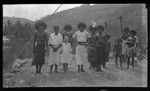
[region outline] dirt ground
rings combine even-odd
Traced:
[[[134,69],[130,67],[130,69],[126,69],[126,64],[124,64],[124,69],[119,69],[121,68],[116,69],[114,59],[110,59],[108,63],[107,64],[107,68],[102,70],[104,71],[102,72],[96,72],[92,70],[89,69],[89,63],[84,67],[85,71],[86,72],[77,72],[77,68],[75,63],[72,63],[75,65],[69,65],[69,69],[65,74],[62,70],[62,65],[59,66],[59,73],[49,73],[49,66],[45,64],[42,69],[42,74],[35,75],[35,66],[31,67],[31,59],[27,59],[26,58],[27,62],[21,69],[20,72],[17,73],[12,76],[13,77],[7,78],[3,78],[3,87],[105,87],[109,86],[114,87],[147,87],[147,60],[139,61]]]

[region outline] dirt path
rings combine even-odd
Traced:
[[[3,79],[3,86],[6,87],[67,87],[69,86],[78,87],[82,86],[89,87],[89,86],[94,87],[99,86],[97,87],[104,86],[111,86],[118,87],[123,86],[128,87],[143,87],[147,86],[147,60],[141,61],[143,62],[138,62],[136,67],[133,69],[131,68],[127,70],[128,69],[125,69],[121,70],[120,68],[116,69],[115,67],[114,60],[111,60],[111,61],[107,63],[107,69],[102,69],[105,71],[103,72],[93,72],[93,71],[88,69],[89,65],[88,63],[85,67],[86,72],[82,73],[77,72],[77,68],[76,65],[71,65],[69,66],[69,70],[67,73],[63,73],[61,69],[62,69],[62,66],[60,66],[59,71],[59,73],[48,73],[49,69],[50,68],[46,65],[43,66],[42,73],[41,75],[36,75],[34,74],[35,68],[33,67],[31,67],[31,60],[26,60],[28,61],[26,65],[25,63],[25,66],[21,68],[21,71],[17,73],[12,77],[7,79]]]

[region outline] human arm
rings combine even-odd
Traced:
[[[71,37],[74,39],[78,38],[77,37],[77,32]]]
[[[138,37],[136,35],[135,39],[136,37],[136,42],[135,40],[136,44],[136,47],[138,47],[139,43]]]
[[[33,41],[34,39],[33,48],[33,53],[35,53],[35,49],[36,41],[36,32],[34,35]]]
[[[72,50],[70,42],[69,44],[69,50],[71,54],[72,52]]]
[[[54,52],[58,50],[62,45],[63,41],[63,37],[60,33],[59,36],[59,37],[57,41],[57,45],[58,46],[54,47]]]
[[[45,39],[44,38],[45,42],[45,48],[47,52],[48,49],[48,38],[49,36],[46,32],[44,37]]]
[[[51,36],[53,35],[49,35],[48,44],[48,46],[52,48],[54,50],[55,49],[53,45],[51,44],[52,38]]]

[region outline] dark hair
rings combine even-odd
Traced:
[[[95,26],[94,28],[91,24],[89,27],[90,32],[97,32],[95,31],[97,30]]]
[[[57,27],[59,31],[59,26],[54,26],[53,29],[55,30]]]
[[[97,28],[98,31],[100,29],[104,31],[104,27],[102,25],[98,25]]]
[[[43,31],[44,30],[47,28],[47,24],[44,22],[40,20],[39,20],[35,22],[35,28],[38,30],[42,30],[38,27],[43,27]]]
[[[110,39],[110,35],[105,35],[106,37]]]
[[[84,22],[80,22],[79,24],[78,22],[78,26],[77,24],[78,29],[83,28],[85,29],[86,28],[86,24]]]
[[[124,31],[125,32],[129,32],[129,28],[125,28]]]
[[[68,32],[72,30],[72,26],[68,24],[64,26],[63,29]]]
[[[130,33],[131,34],[132,34],[136,35],[136,31],[135,30],[131,30]]]

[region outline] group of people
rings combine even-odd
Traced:
[[[118,57],[120,60],[120,66],[122,69],[122,63],[125,62],[127,63],[127,70],[129,67],[131,62],[133,68],[134,68],[135,62],[135,58],[137,57],[138,47],[138,39],[137,34],[135,30],[130,30],[127,28],[125,28],[124,31],[123,35],[119,38],[115,40],[114,50],[113,51],[116,59],[115,62],[116,68],[118,67],[117,65]],[[132,60],[130,63],[130,59]]]
[[[63,63],[63,69],[65,73],[68,69],[68,65],[71,61],[73,56],[72,55],[75,55],[75,60],[77,65],[78,71],[79,72],[84,72],[84,68],[85,64],[89,62],[90,64],[90,69],[92,69],[96,71],[102,71],[102,65],[104,69],[105,67],[106,69],[106,62],[110,61],[109,60],[110,46],[109,38],[110,40],[110,35],[103,35],[104,27],[101,25],[92,26],[92,25],[87,28],[87,25],[83,22],[78,23],[77,28],[79,29],[71,36],[69,36],[69,31],[73,30],[71,25],[65,25],[63,29],[67,32],[65,33],[67,34],[63,35],[58,31],[60,30],[59,26],[55,26],[53,27],[54,33],[48,35],[45,31],[47,27],[47,23],[40,21],[35,22],[35,27],[37,31],[34,36],[34,57],[32,62],[33,63],[31,64],[36,66],[36,74],[41,73],[41,69],[43,64],[45,64],[45,59],[47,55],[47,63],[50,67],[49,72],[52,73],[54,68],[55,68],[54,72],[58,72],[58,66]],[[132,35],[135,34],[135,31],[129,31],[133,33],[128,34],[125,32],[123,36],[120,38],[116,40],[116,44],[114,47],[114,52],[116,55],[116,60],[119,56],[121,61],[121,62],[126,58],[130,59],[132,55],[133,58],[133,56],[131,50],[133,51],[136,48],[132,48],[133,46],[133,41],[137,40],[137,38]],[[125,54],[123,56],[123,50],[128,50],[128,55],[130,52],[130,56]],[[126,41],[125,44],[129,47],[125,49],[122,45],[124,44],[124,41]],[[75,45],[75,53],[73,54],[73,48]],[[76,45],[72,44],[74,43],[69,40],[71,40],[75,41]],[[121,50],[119,48],[120,46]],[[119,55],[122,54],[121,56]],[[117,64],[117,59],[116,62]]]

